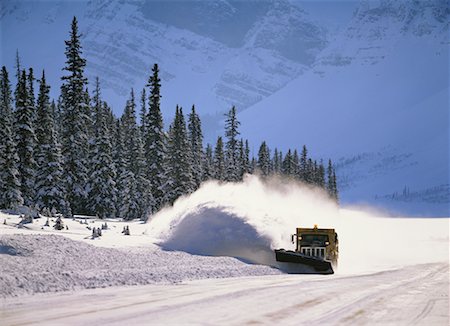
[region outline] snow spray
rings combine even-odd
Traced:
[[[162,249],[185,251],[193,254],[217,256],[232,256],[251,263],[264,264],[277,267],[273,250],[280,248],[293,250],[295,245],[291,243],[291,236],[297,227],[335,228],[339,238],[339,264],[338,273],[350,273],[371,272],[413,264],[440,261],[448,261],[448,219],[420,219],[377,217],[372,213],[340,208],[331,200],[323,190],[305,185],[299,182],[279,177],[263,179],[255,175],[247,175],[241,183],[223,183],[216,181],[206,182],[193,194],[179,198],[173,205],[162,210],[149,221],[148,234],[157,239]]]

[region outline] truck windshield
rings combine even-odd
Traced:
[[[300,245],[303,246],[313,246],[311,245],[320,246],[325,246],[327,241],[328,243],[329,241],[328,235],[310,234],[302,234],[301,236]]]

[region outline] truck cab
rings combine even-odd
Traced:
[[[295,251],[305,255],[329,261],[335,266],[337,266],[338,256],[338,236],[334,229],[319,229],[316,224],[313,228],[296,228],[296,233],[291,236],[292,242],[296,244],[296,248]]]

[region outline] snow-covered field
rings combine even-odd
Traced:
[[[165,209],[152,218],[148,223],[107,220],[108,227],[99,238],[92,239],[92,227],[99,227],[106,221],[80,217],[63,220],[69,228],[59,231],[45,225],[46,218],[41,218],[18,229],[19,216],[0,213],[0,284],[2,325],[29,324],[123,324],[202,323],[215,324],[272,323],[295,324],[400,324],[447,325],[449,321],[449,218],[394,218],[360,209],[339,209],[321,193],[284,180],[262,181],[251,175],[239,184],[207,183],[192,195],[179,199],[173,207]],[[339,268],[333,276],[309,275],[290,275],[270,266],[278,266],[273,258],[273,248],[293,249],[289,236],[297,226],[312,227],[314,223],[321,227],[334,227],[339,234],[340,246]],[[129,226],[131,235],[122,235],[123,226]]]

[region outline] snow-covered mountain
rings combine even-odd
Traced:
[[[380,1],[362,3],[349,23],[319,55],[312,68],[291,82],[286,87],[243,112],[241,118],[245,136],[251,136],[258,142],[264,139],[285,149],[290,146],[298,146],[299,142],[308,144],[317,155],[323,157],[342,157],[337,164],[343,200],[367,202],[417,212],[448,215],[450,194],[444,185],[449,184],[449,84],[448,80],[449,56],[449,37],[448,28],[450,12],[446,1],[420,1],[416,2]],[[420,199],[416,196],[413,206],[409,200],[395,200],[387,195],[401,192],[406,187],[420,194],[430,189],[439,189],[438,200],[431,201],[425,196]]]
[[[42,56],[31,56],[35,46],[44,46],[47,50],[45,54],[56,68],[51,75],[56,82],[62,72],[58,69],[64,65],[63,48],[72,13],[78,15],[83,38],[84,54],[88,61],[87,72],[90,79],[99,76],[103,85],[105,95],[112,103],[117,113],[120,113],[131,88],[139,90],[145,86],[152,64],[158,62],[162,71],[163,109],[167,115],[172,115],[176,104],[189,106],[195,103],[200,113],[212,115],[221,114],[233,104],[243,110],[278,90],[311,66],[317,55],[327,44],[325,30],[311,22],[304,11],[284,0],[255,1],[109,1],[86,1],[78,5],[70,2],[60,2],[48,4],[11,1],[4,4],[1,17],[3,44],[8,44],[7,50],[2,50],[5,62],[10,65],[14,63],[15,48],[19,49],[27,66],[42,61]],[[23,35],[17,37],[15,31],[18,27]],[[27,43],[30,38],[39,39],[39,42]],[[57,36],[52,33],[58,28]]]
[[[52,2],[2,1],[0,12],[1,36],[1,62],[13,70],[16,49],[19,49],[24,65],[45,70],[56,96],[64,62],[64,41],[68,34],[71,17],[76,14],[79,19],[89,79],[100,76],[104,95],[117,113],[121,112],[132,86],[138,92],[145,85],[152,63],[159,62],[162,72],[162,109],[166,118],[172,117],[175,105],[180,104],[186,108],[194,103],[202,116],[208,142],[222,131],[221,123],[223,112],[233,105],[237,106],[242,124],[242,135],[250,139],[255,155],[262,140],[267,140],[270,146],[285,149],[307,144],[314,157],[333,158],[337,163],[343,203],[366,201],[384,206],[407,207],[410,213],[450,214],[448,189],[449,179],[449,84],[448,80],[450,11],[447,0],[401,1],[361,1],[348,23],[338,31],[315,21],[302,8],[302,2],[282,0],[252,1],[103,1],[81,2],[64,1]],[[418,194],[439,188],[438,203],[428,201],[429,196],[415,196],[413,202],[396,200],[390,194],[401,193],[405,187]]]

